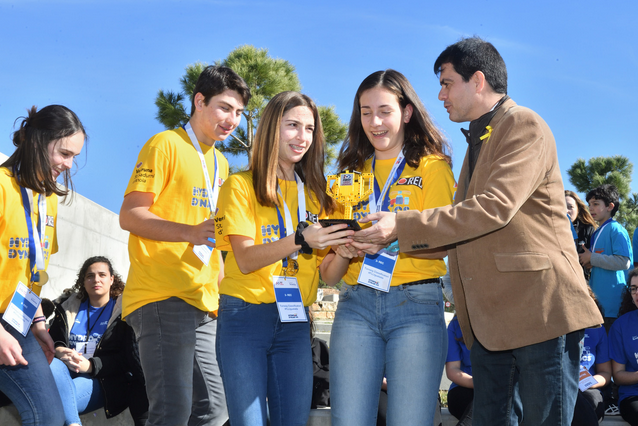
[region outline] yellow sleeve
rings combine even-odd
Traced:
[[[164,187],[166,179],[164,175],[166,171],[171,170],[168,157],[159,147],[156,139],[162,137],[162,133],[150,139],[144,146],[139,155],[134,169],[128,185],[126,189],[125,195],[136,191],[141,192],[154,193],[154,203],[160,193],[161,194]]]
[[[433,159],[425,165],[422,179],[424,191],[423,204],[419,209],[422,210],[445,206],[452,204],[455,188],[455,182],[452,170],[445,160],[441,159]]]
[[[225,251],[232,251],[228,236],[230,235],[238,235],[248,237],[254,240],[256,239],[255,230],[255,220],[254,216],[255,212],[253,190],[251,183],[238,174],[235,174],[230,176],[222,186],[220,192],[218,200],[218,211],[215,218],[217,231],[217,249]]]

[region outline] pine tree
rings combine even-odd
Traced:
[[[233,50],[225,60],[215,62],[216,65],[223,65],[231,68],[247,82],[253,96],[244,110],[245,125],[238,127],[232,135],[223,142],[219,142],[215,145],[220,151],[236,155],[245,155],[249,164],[256,130],[262,111],[270,99],[280,92],[289,90],[300,91],[301,85],[293,65],[289,61],[269,57],[267,49],[258,49],[250,45],[244,45]],[[196,82],[206,64],[198,62],[186,67],[185,73],[180,80],[182,91],[177,93],[159,90],[155,103],[158,108],[156,119],[169,130],[188,123],[190,104]],[[318,106],[323,126],[326,142],[326,162],[330,163],[336,156],[335,146],[343,141],[347,132],[347,125],[341,122],[333,107]],[[183,102],[188,98],[188,104]]]

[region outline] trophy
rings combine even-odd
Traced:
[[[365,199],[373,192],[374,177],[373,173],[351,172],[347,170],[337,175],[331,175],[327,176],[327,185],[326,192],[340,204],[345,207],[345,219],[321,219],[320,222],[323,227],[327,227],[335,224],[346,223],[350,229],[356,230],[360,230],[361,228],[357,221],[353,219],[353,206]]]

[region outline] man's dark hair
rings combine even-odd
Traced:
[[[195,95],[200,92],[204,97],[204,103],[207,105],[212,97],[220,94],[227,90],[231,90],[235,91],[241,96],[244,106],[247,105],[251,97],[250,89],[244,80],[234,71],[228,67],[216,65],[210,65],[205,68],[200,75],[194,88],[191,101],[191,117],[195,111]]]
[[[477,37],[463,39],[460,41],[447,47],[439,56],[436,60],[434,66],[434,71],[437,76],[440,74],[442,65],[446,63],[450,63],[456,72],[461,76],[466,83],[477,71],[481,71],[485,76],[486,81],[496,93],[507,94],[507,70],[504,60],[496,49],[492,44]]]
[[[611,217],[614,217],[619,208],[620,203],[619,198],[619,194],[616,187],[610,184],[604,184],[588,192],[586,196],[586,200],[589,204],[590,199],[594,198],[594,199],[603,201],[607,207],[612,203],[615,205],[611,213]]]

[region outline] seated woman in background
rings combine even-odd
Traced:
[[[114,417],[129,407],[136,426],[144,425],[148,414],[148,404],[135,336],[131,328],[121,318],[121,295],[125,285],[119,275],[114,272],[110,260],[100,255],[86,260],[81,268],[75,286],[69,291],[64,293],[56,302],[55,317],[49,330],[55,345],[55,358],[50,366],[62,400],[67,425],[81,425],[79,415],[104,407],[107,418]]]
[[[623,419],[633,426],[638,425],[638,360],[635,354],[638,353],[638,339],[634,339],[638,332],[638,269],[633,269],[629,274],[629,286],[624,293],[619,313],[620,317],[613,324],[609,333],[609,347],[614,381],[619,387],[619,392],[620,412]]]
[[[567,213],[577,234],[577,248],[579,253],[583,252],[581,245],[588,248],[590,247],[591,238],[597,226],[588,209],[584,202],[573,191],[565,190],[565,196],[567,208]],[[585,277],[588,281],[591,274],[591,269],[583,267]]]
[[[472,423],[472,413],[474,390],[470,357],[470,352],[464,342],[462,333],[456,315],[448,325],[448,346],[447,357],[445,367],[446,376],[452,381],[448,393],[448,408],[451,414],[459,420],[458,426],[470,426]]]

